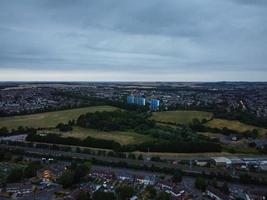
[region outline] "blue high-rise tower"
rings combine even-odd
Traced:
[[[127,98],[127,103],[130,104],[134,104],[135,102],[135,97],[133,95],[129,95]]]
[[[135,103],[136,104],[141,106],[145,106],[146,100],[145,98],[141,97],[135,97],[134,101]]]
[[[160,105],[160,101],[157,99],[151,99],[150,104],[150,109],[153,111],[157,111],[158,110]]]

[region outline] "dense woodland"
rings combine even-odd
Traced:
[[[88,113],[84,115],[81,115],[77,120],[76,124],[79,126],[86,128],[92,128],[100,130],[109,131],[114,131],[119,130],[121,131],[130,129],[134,129],[135,127],[142,126],[150,126],[148,127],[154,126],[154,122],[147,119],[150,115],[146,113],[142,112],[138,113],[139,112],[134,112],[124,111],[116,110],[118,111],[108,112],[106,111],[102,112]]]

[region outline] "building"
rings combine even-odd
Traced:
[[[146,99],[142,97],[134,97],[134,102],[136,105],[145,106],[146,104]]]
[[[145,106],[146,104],[146,99],[142,97],[136,97],[132,95],[128,95],[130,96],[127,96],[127,103],[130,104],[134,104],[142,106]]]
[[[129,95],[128,97],[127,95],[127,103],[130,104],[134,104],[135,102],[135,97],[133,95]]]
[[[259,166],[260,171],[264,171],[267,172],[267,161],[264,161],[260,162],[260,168]]]
[[[246,164],[241,158],[235,157],[233,157],[228,159],[232,160],[231,161],[231,166],[233,167],[242,168],[240,167],[245,168],[243,167],[247,165]]]
[[[150,109],[153,111],[157,111],[159,109],[160,101],[157,99],[151,99],[150,104]]]
[[[134,196],[131,197],[130,200],[138,200],[138,197],[134,195]]]
[[[198,160],[196,160],[195,163],[197,166],[204,167],[208,165],[208,161]]]
[[[156,180],[155,181],[155,176],[151,176],[145,175],[147,176],[137,176],[136,179],[140,184],[149,185],[154,185]]]
[[[124,181],[126,181],[133,182],[134,180],[134,176],[131,174],[125,172],[121,172],[116,174],[117,179]]]
[[[231,161],[231,160],[225,157],[213,157],[212,159],[211,157],[213,164],[215,164],[217,166],[222,166],[226,167],[230,166],[232,162]]]

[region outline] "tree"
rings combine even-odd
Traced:
[[[134,195],[134,191],[133,187],[127,186],[121,186],[116,189],[117,196],[118,194],[118,199],[121,200],[126,200],[133,196]]]
[[[74,171],[70,170],[68,170],[64,172],[63,173],[59,178],[59,181],[58,182],[64,187],[62,188],[67,188],[71,186],[72,186],[72,185],[74,182],[74,178],[75,174]]]
[[[91,197],[89,193],[85,192],[80,192],[77,198],[77,200],[91,200]]]
[[[62,184],[64,188],[70,187],[71,186],[76,183],[80,182],[90,171],[91,167],[91,163],[89,162],[85,162],[81,164],[77,164],[76,162],[72,162],[68,170],[63,173],[59,179],[59,183]]]
[[[116,200],[115,194],[112,192],[96,191],[98,192],[94,192],[93,197],[92,199],[95,200]]]
[[[229,194],[230,192],[228,185],[225,181],[221,188],[221,191],[226,194]]]
[[[160,160],[162,159],[158,156],[153,156],[152,158],[151,156],[151,161],[158,162],[162,161]]]
[[[23,176],[23,169],[21,168],[17,168],[13,169],[10,173],[7,178],[7,182],[14,183],[12,182],[16,182],[22,180]]]
[[[12,159],[12,154],[10,152],[6,152],[2,150],[0,150],[0,161],[8,161]]]
[[[24,170],[24,177],[27,178],[35,177],[37,175],[37,171],[40,166],[41,165],[36,164],[38,163],[33,163],[33,162],[29,164]]]
[[[171,195],[168,193],[164,192],[160,192],[156,198],[156,200],[170,200],[171,199]]]
[[[240,182],[244,184],[248,184],[252,182],[252,179],[250,175],[246,174],[242,174],[241,176],[240,174]]]
[[[129,159],[134,159],[135,161],[136,157],[135,154],[129,153],[128,156]]]
[[[74,170],[74,182],[76,183],[80,182],[80,180],[88,174],[91,168],[91,163],[89,162],[87,162],[80,165],[77,165]]]
[[[141,153],[138,157],[138,160],[143,160],[143,157]]]
[[[4,160],[6,161],[10,161],[12,158],[12,153],[8,152],[4,153]]]
[[[197,177],[195,181],[195,187],[198,189],[202,191],[205,191],[206,189],[206,183],[205,179],[201,177]]]
[[[180,170],[176,170],[174,173],[173,178],[172,176],[172,181],[177,184],[178,183],[182,181],[182,174]]]
[[[59,123],[56,127],[57,128],[62,132],[66,132],[71,131],[73,130],[72,126],[68,124]]]
[[[33,192],[34,200],[36,200],[36,194],[38,189],[37,186],[33,186]]]
[[[217,188],[218,187],[217,180],[215,177],[211,180],[210,184],[214,187]]]
[[[152,186],[148,185],[150,186],[147,186],[145,190],[148,192],[148,198],[151,199],[155,199],[155,198],[157,194],[157,193],[156,189]]]
[[[4,135],[3,136],[8,134],[9,132],[7,128],[6,127],[2,127],[1,129],[0,127],[0,135]]]

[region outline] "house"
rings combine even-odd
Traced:
[[[235,157],[231,158],[230,157],[231,163],[231,165],[234,167],[238,168],[242,168],[246,167],[246,162],[244,162],[241,158]]]
[[[129,199],[132,200],[138,200],[138,197],[137,196],[133,196]]]
[[[267,139],[265,138],[260,138],[262,139],[257,139],[255,140],[256,146],[258,149],[264,149],[267,145]]]
[[[263,189],[253,189],[255,190],[250,190],[248,193],[248,195],[250,199],[254,199],[265,200],[267,197],[267,191]]]
[[[267,172],[267,161],[262,161],[261,163],[260,161],[260,166],[259,167],[260,171],[262,171]]]
[[[175,197],[180,197],[186,192],[184,190],[174,189],[172,190],[167,190],[166,192],[170,194]]]
[[[195,164],[198,166],[203,167],[207,166],[208,162],[206,161],[199,160],[195,160]]]
[[[33,190],[33,185],[29,183],[24,184],[22,183],[13,183],[11,184],[7,184],[5,188],[5,191],[8,193],[13,193],[21,195],[26,194],[28,194],[32,192]]]
[[[151,176],[145,175],[147,176],[139,176],[135,179],[141,184],[148,185],[154,185],[155,183],[155,176]]]
[[[158,181],[157,185],[160,189],[165,190],[172,190],[173,187],[171,181]]]
[[[108,171],[95,170],[93,171],[89,174],[89,176],[97,178],[95,177],[99,177],[104,178],[106,179],[110,179],[109,180],[114,178],[115,176],[116,175],[112,172]]]
[[[187,193],[183,187],[176,187],[171,190],[166,190],[166,193],[169,193],[171,195],[171,199],[174,200],[187,200],[192,199],[188,193],[188,191]]]
[[[213,157],[211,158],[214,165],[215,164],[217,166],[222,166],[226,167],[230,166],[232,162],[231,161],[231,160],[225,157]]]
[[[134,179],[133,175],[123,172],[124,173],[120,173],[116,174],[116,175],[119,180],[126,181],[130,181],[130,182],[134,181]]]
[[[221,192],[217,189],[209,185],[206,190],[206,191],[207,197],[208,195],[211,199],[218,200],[229,200],[229,196],[228,196]]]
[[[41,178],[42,178],[43,181],[54,181],[59,177],[61,176],[64,171],[65,170],[67,169],[66,165],[62,164],[50,164],[50,165],[41,169],[37,171],[37,176]]]

